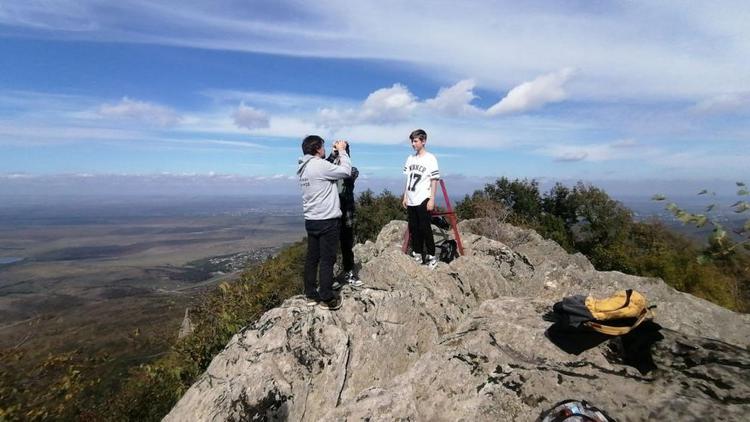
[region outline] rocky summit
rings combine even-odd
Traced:
[[[362,289],[343,288],[343,307],[334,312],[307,305],[302,296],[291,298],[234,337],[164,419],[168,421],[297,420],[534,421],[545,410],[566,399],[585,400],[619,421],[668,420],[748,420],[750,413],[750,316],[738,314],[670,288],[662,280],[595,270],[585,256],[567,253],[554,242],[542,239],[537,233],[505,224],[497,225],[496,241],[474,234],[485,222],[473,219],[459,224],[466,254],[448,264],[440,263],[432,272],[400,251],[406,222],[392,221],[380,232],[377,241],[355,246],[355,256],[361,268]],[[554,303],[574,293],[604,297],[628,287],[642,292],[655,307],[655,320],[622,337],[610,337],[593,333],[571,333],[550,331],[549,313]]]

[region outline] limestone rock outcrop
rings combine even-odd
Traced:
[[[466,255],[430,271],[399,251],[406,222],[393,221],[382,230],[377,240],[354,247],[364,286],[358,289],[344,288],[342,309],[333,312],[307,305],[301,296],[289,299],[235,336],[172,410],[166,421],[205,420],[384,420],[533,420],[544,410],[563,399],[585,399],[620,421],[661,420],[744,420],[750,412],[750,316],[738,314],[673,289],[660,280],[596,271],[584,256],[568,254],[554,242],[545,240],[532,231],[502,224],[502,243],[471,233],[478,221],[461,222],[460,228]],[[571,294],[591,294],[602,297],[627,287],[642,291],[657,308],[655,322],[629,338],[601,338],[573,352],[552,341],[545,318],[553,303]]]

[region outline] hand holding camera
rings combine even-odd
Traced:
[[[339,140],[334,143],[334,148],[339,151],[345,151],[348,144],[346,141],[342,140]]]

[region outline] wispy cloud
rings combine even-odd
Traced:
[[[216,89],[207,89],[199,93],[219,103],[236,104],[237,102],[250,104],[256,107],[261,107],[264,109],[289,111],[298,110],[307,110],[320,108],[324,104],[344,104],[349,107],[353,106],[356,102],[338,97],[317,95],[313,95],[301,92],[270,92]]]
[[[384,59],[414,64],[431,78],[443,81],[470,77],[498,92],[510,89],[515,84],[564,65],[582,69],[586,76],[576,83],[574,94],[590,98],[607,99],[616,98],[704,98],[724,92],[734,92],[750,85],[745,57],[750,56],[750,30],[747,24],[748,6],[746,1],[697,2],[637,0],[618,4],[580,4],[567,2],[542,6],[535,2],[473,2],[456,15],[455,4],[420,0],[409,2],[358,1],[355,7],[349,1],[303,2],[284,0],[268,5],[220,0],[209,2],[187,2],[172,0],[153,2],[138,0],[101,7],[99,0],[81,0],[74,3],[32,0],[0,3],[0,22],[12,33],[69,39],[106,40],[319,57]],[[440,28],[425,36],[413,36],[413,22],[425,28]]]
[[[112,104],[104,104],[99,107],[97,111],[100,116],[109,118],[135,120],[164,127],[176,125],[182,119],[175,111],[168,107],[149,102],[134,100],[124,96],[118,103]]]
[[[257,143],[249,142],[227,140],[215,139],[198,139],[200,140],[188,139],[163,138],[158,140],[158,142],[167,143],[172,143],[181,144],[189,148],[192,147],[205,145],[212,146],[217,146],[224,147],[222,146],[256,149],[268,149],[268,147]]]
[[[750,154],[744,151],[718,151],[705,147],[689,151],[669,152],[646,158],[649,164],[657,166],[672,177],[685,177],[693,179],[708,178],[740,178],[740,180],[747,175],[747,168],[750,161]]]
[[[615,160],[624,160],[638,158],[640,159],[658,154],[659,152],[653,148],[642,148],[634,139],[624,139],[605,143],[596,144],[574,145],[551,145],[540,148],[538,152],[544,155],[551,156],[556,162],[577,162],[582,161],[599,162]]]
[[[699,102],[691,109],[694,113],[710,115],[713,114],[732,114],[744,112],[750,112],[750,92],[747,91],[717,95]]]
[[[640,145],[638,142],[633,139],[624,139],[616,141],[614,141],[609,145],[613,148],[627,148],[627,149],[640,147]]]
[[[585,148],[575,148],[567,149],[563,148],[553,153],[555,161],[564,162],[573,162],[582,161],[589,157],[589,152],[586,151]]]
[[[233,119],[236,126],[252,130],[262,128],[269,128],[269,117],[264,111],[256,109],[241,103],[239,107],[232,114]]]
[[[543,75],[536,78],[534,80],[525,82],[511,89],[507,95],[499,102],[491,107],[487,111],[487,115],[494,115],[523,112],[539,108],[548,103],[560,102],[566,98],[567,94],[564,88],[565,83],[574,75],[575,70],[571,68],[565,68],[556,72]]]

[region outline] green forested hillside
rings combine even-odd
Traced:
[[[512,180],[501,178],[468,196],[456,206],[459,218],[490,217],[534,229],[544,237],[554,240],[570,252],[582,252],[599,271],[615,270],[634,275],[659,277],[676,289],[693,294],[733,310],[747,312],[750,308],[750,257],[737,247],[725,254],[711,254],[712,244],[700,245],[673,231],[657,220],[639,222],[634,220],[632,212],[599,188],[581,183],[570,188],[558,183],[546,193],[540,192],[538,182],[534,180]],[[715,258],[708,260],[702,259],[708,254]]]

